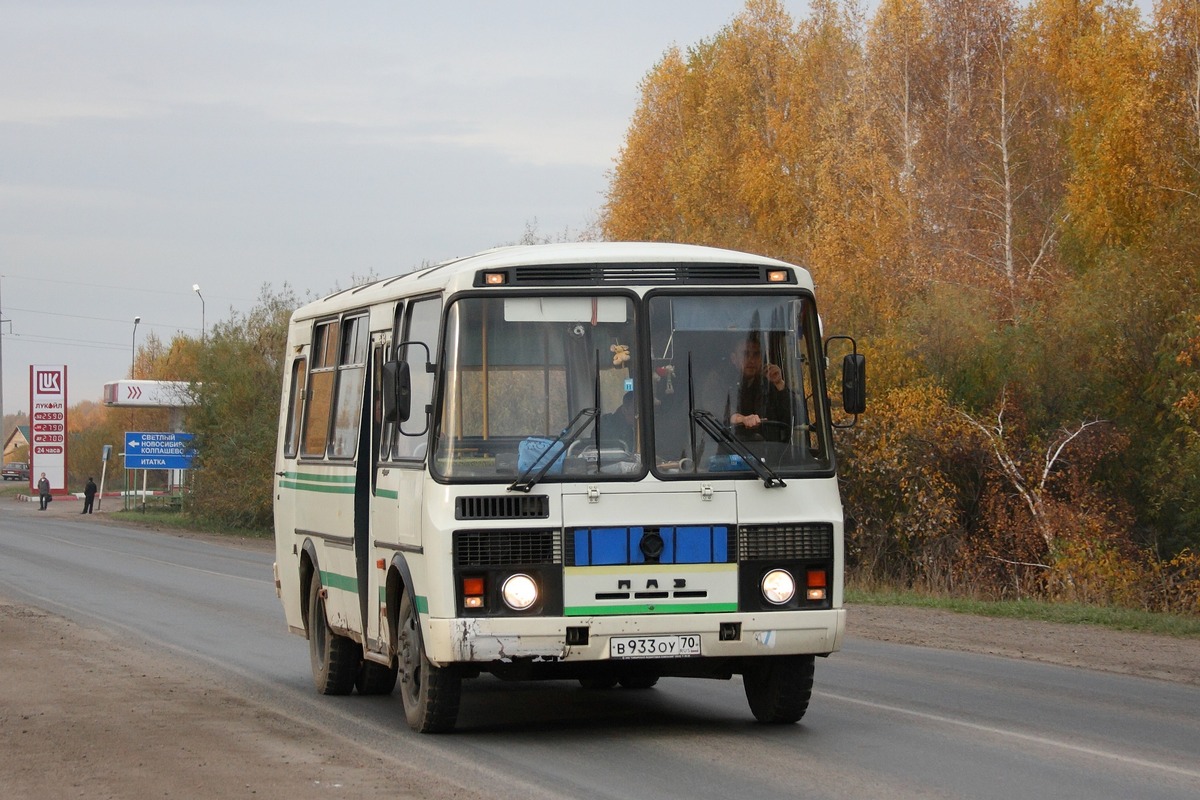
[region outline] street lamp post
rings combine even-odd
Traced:
[[[131,370],[130,375],[132,379],[136,378],[135,370],[136,358],[136,333],[137,327],[141,320],[141,316],[135,316],[133,322],[133,330],[131,348]]]
[[[206,325],[205,327],[205,302],[202,294],[201,293],[199,284],[193,284],[193,291],[200,297],[202,304],[202,340],[205,340]]]

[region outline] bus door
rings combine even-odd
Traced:
[[[360,568],[365,572],[360,585],[364,588],[361,598],[363,603],[364,649],[368,651],[386,652],[382,623],[386,570],[378,569],[377,558],[386,558],[386,547],[390,543],[397,510],[396,477],[388,462],[394,425],[383,420],[382,386],[382,366],[388,359],[391,342],[390,332],[373,332],[369,357],[368,402],[365,406],[360,436],[360,455],[357,463],[356,478],[366,510],[363,522],[364,541],[359,557]],[[356,539],[359,527],[356,514]]]
[[[435,377],[425,364],[436,351],[441,309],[441,297],[428,297],[397,304],[390,346],[383,338],[377,338],[372,347],[373,392],[383,391],[382,366],[390,357],[410,362],[411,390],[411,415],[404,421],[384,421],[380,424],[372,468],[371,541],[377,557],[389,562],[394,553],[411,563],[423,556],[422,528],[429,415]],[[386,644],[385,571],[372,567],[370,586],[369,640],[373,649],[382,650]],[[426,591],[422,586],[412,588],[419,593]]]

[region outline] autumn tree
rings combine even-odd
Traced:
[[[209,522],[235,528],[269,528],[272,517],[275,439],[278,428],[279,396],[290,314],[299,303],[294,293],[287,287],[276,293],[264,285],[256,306],[245,314],[237,313],[212,327],[205,340],[193,391],[197,404],[188,412],[188,424],[195,437],[196,456],[193,513]]]
[[[894,266],[912,275],[915,281],[924,282],[936,276],[937,263],[924,256],[925,225],[922,203],[925,166],[921,160],[921,142],[929,133],[924,129],[927,118],[932,114],[933,94],[927,77],[933,57],[928,4],[923,0],[884,0],[872,20],[866,41],[866,68],[871,98],[872,120],[888,160],[889,179],[899,196],[900,203],[896,209],[900,213],[905,232],[905,251]]]

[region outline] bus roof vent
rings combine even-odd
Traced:
[[[505,270],[510,277],[505,283],[510,286],[564,286],[650,284],[740,284],[767,283],[768,267],[757,264],[725,263],[696,263],[647,262],[642,263],[545,264],[512,267]],[[476,278],[476,286],[483,286],[483,271]],[[789,283],[796,283],[794,272],[788,269]]]
[[[549,515],[549,497],[544,495],[522,495],[512,496],[457,497],[455,508],[455,516],[457,520],[537,519],[547,519]]]

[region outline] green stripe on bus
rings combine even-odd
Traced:
[[[327,485],[297,482],[285,480],[280,480],[280,487],[300,491],[323,493],[354,494],[355,490],[354,485]]]
[[[398,499],[399,495],[398,490],[378,489],[376,491],[376,496],[388,499]]]
[[[285,473],[283,477],[287,479],[302,480],[314,482],[335,483],[353,483],[356,479],[354,475],[334,475],[317,473],[297,472],[289,472]]]
[[[358,590],[358,580],[354,577],[341,575],[333,572],[321,571],[321,585],[328,589],[337,589],[357,594]]]
[[[422,614],[429,614],[428,598],[425,596],[418,595],[415,599],[417,611]]]
[[[735,612],[739,609],[736,603],[699,603],[695,604],[673,603],[657,603],[653,604],[637,604],[613,606],[584,606],[568,607],[564,609],[564,616],[598,616],[621,615],[654,614]]]

